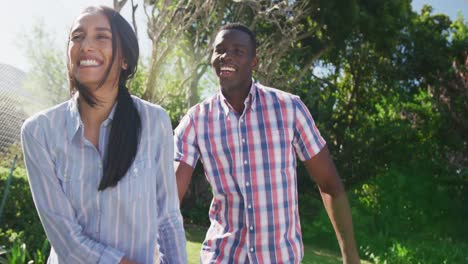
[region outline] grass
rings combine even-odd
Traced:
[[[206,230],[206,228],[192,225],[186,225],[185,228],[187,240],[187,244],[188,264],[199,264],[199,254],[201,247],[201,243],[203,242]],[[339,254],[322,249],[312,245],[304,245],[305,256],[302,262],[304,264],[314,264],[318,263],[323,264],[341,264],[342,262],[341,258]]]

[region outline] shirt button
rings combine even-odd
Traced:
[[[242,142],[245,143],[245,138],[242,138]]]
[[[240,122],[243,123],[244,121],[244,119],[240,119]]]
[[[134,170],[134,173],[136,173],[138,172],[138,168],[134,168],[133,172]]]
[[[245,159],[244,164],[247,164],[249,162],[246,160]]]
[[[248,208],[249,209],[253,208],[252,207],[249,203]]]
[[[250,226],[250,230],[253,231],[254,227],[253,229],[253,226]]]
[[[254,248],[252,246],[250,249],[250,252],[254,252]]]
[[[246,185],[247,186],[251,185],[250,184],[247,180]]]

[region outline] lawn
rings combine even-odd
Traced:
[[[190,226],[185,226],[187,241],[188,264],[199,264],[199,252],[206,232],[206,228],[202,227],[188,225]],[[313,264],[317,263],[324,264],[341,264],[341,257],[335,253],[330,251],[324,250],[312,245],[304,245],[305,255],[302,264]]]

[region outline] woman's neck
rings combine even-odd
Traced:
[[[118,89],[117,87],[113,89],[103,89],[104,87],[99,88],[94,95],[97,101],[94,107],[90,106],[81,96],[78,98],[79,104],[79,110],[82,121],[85,127],[91,126],[92,127],[99,126],[109,115],[111,111],[113,106],[117,99]]]

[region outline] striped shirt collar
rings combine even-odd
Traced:
[[[78,96],[79,96],[78,92],[77,92],[72,95],[68,102],[68,107],[67,128],[67,137],[69,141],[72,141],[73,139],[76,135],[79,130],[83,125],[79,111],[78,106]],[[110,125],[112,121],[114,116],[117,103],[117,101],[116,101],[113,106],[111,112],[110,112],[108,117],[103,121],[102,125],[106,126]]]
[[[254,79],[252,79],[251,86],[249,93],[244,102],[244,104],[246,108],[250,107],[254,112],[255,108],[255,104],[257,92],[257,87]],[[226,116],[228,115],[230,111],[234,111],[233,107],[230,105],[228,101],[223,94],[220,89],[218,93],[218,99],[220,102],[222,108]]]

